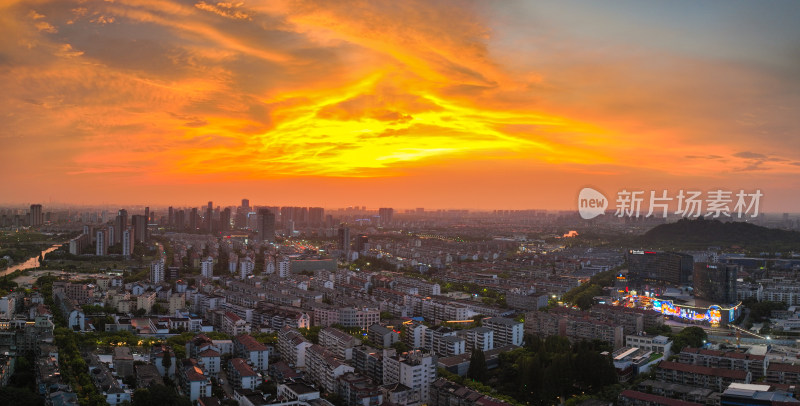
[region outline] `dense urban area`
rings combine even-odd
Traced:
[[[218,406],[311,405],[671,405],[800,405],[800,282],[800,221],[787,215],[758,215],[745,222],[724,222],[709,219],[601,217],[583,221],[575,212],[430,210],[252,206],[246,198],[237,206],[100,208],[96,207],[4,207],[0,216],[0,404],[25,406],[178,405]]]

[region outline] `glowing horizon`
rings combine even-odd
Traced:
[[[0,60],[3,163],[5,202],[59,201],[67,203],[112,202],[163,205],[250,197],[256,204],[343,207],[350,205],[445,208],[573,209],[579,189],[591,185],[612,194],[620,189],[763,189],[765,211],[795,211],[800,171],[800,123],[795,112],[800,97],[796,51],[800,30],[791,20],[800,7],[794,2],[773,2],[770,8],[731,2],[644,5],[634,2],[382,2],[250,1],[246,2],[98,0],[74,1],[0,1]]]

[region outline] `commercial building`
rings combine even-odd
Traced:
[[[693,258],[691,255],[674,252],[661,252],[638,250],[629,250],[626,256],[628,264],[628,277],[634,284],[639,285],[649,284],[677,286],[687,285],[691,282],[693,262]]]
[[[738,265],[731,264],[711,263],[699,262],[694,265],[694,297],[709,301],[713,303],[726,304],[735,303],[737,300],[737,285]]]

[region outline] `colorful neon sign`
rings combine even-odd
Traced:
[[[655,311],[666,316],[670,316],[697,322],[708,322],[713,325],[717,325],[721,322],[723,309],[728,314],[729,323],[735,320],[738,305],[728,309],[724,309],[717,305],[713,305],[706,308],[700,308],[689,306],[676,305],[671,300],[663,300],[645,296],[631,295],[625,296],[621,304],[627,307],[636,307]]]

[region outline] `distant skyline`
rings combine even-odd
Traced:
[[[3,174],[0,204],[64,202],[77,204],[196,205],[209,201],[236,202],[247,196],[254,204],[344,207],[358,203],[367,207],[573,210],[579,190],[590,186],[612,196],[621,189],[763,190],[762,212],[797,212],[800,199],[800,28],[800,3],[793,1],[758,2],[725,0],[699,2],[581,1],[336,1],[251,1],[227,3],[203,1],[0,0],[0,170]]]

